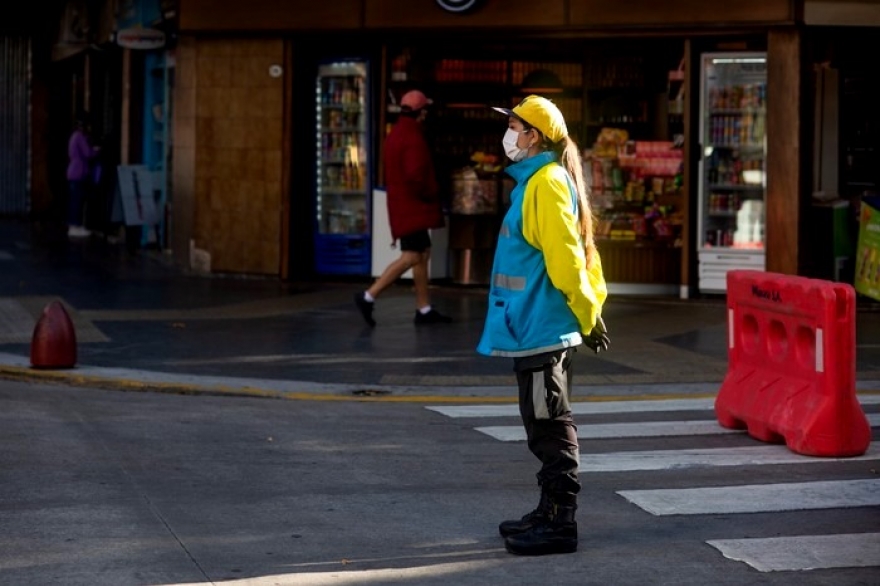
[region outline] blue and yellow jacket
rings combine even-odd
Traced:
[[[511,206],[502,222],[495,254],[486,323],[477,351],[482,354],[494,356],[525,356],[580,345],[583,335],[593,330],[608,292],[597,253],[591,267],[586,267],[586,255],[578,232],[577,197],[568,174],[551,152],[545,152],[507,167],[507,173],[518,182],[511,194]]]

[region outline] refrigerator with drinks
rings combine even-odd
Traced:
[[[316,272],[325,275],[369,275],[371,256],[370,251],[371,167],[370,152],[371,136],[369,120],[368,87],[369,63],[365,60],[342,60],[319,64],[316,82],[316,133],[315,248]]]
[[[764,234],[765,220],[764,208],[766,181],[765,171],[766,149],[765,131],[766,113],[766,53],[708,53],[702,55],[700,109],[700,156],[698,188],[698,289],[706,293],[724,293],[726,289],[726,275],[729,270],[738,269],[765,270]]]

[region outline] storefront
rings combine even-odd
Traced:
[[[34,16],[30,70],[30,137],[32,153],[30,157],[30,215],[51,239],[61,238],[66,227],[68,143],[76,118],[86,115],[90,128],[90,141],[101,149],[93,164],[91,176],[93,182],[85,199],[83,214],[84,223],[93,233],[114,235],[123,220],[113,217],[117,165],[141,164],[156,176],[154,195],[158,206],[163,207],[168,190],[166,178],[170,153],[170,127],[167,123],[173,74],[173,50],[176,27],[176,8],[172,0],[55,0]],[[165,218],[161,218],[155,230],[134,229],[127,235],[133,248],[146,244],[165,245]]]
[[[591,187],[597,235],[608,278],[618,292],[677,294],[680,281],[685,207],[683,156],[684,132],[682,82],[675,78],[684,71],[685,41],[673,38],[588,39],[537,39],[524,37],[513,43],[460,34],[455,48],[441,48],[437,41],[410,37],[386,48],[391,72],[385,96],[389,103],[413,86],[423,89],[436,101],[427,129],[436,153],[436,163],[444,193],[449,194],[449,274],[453,282],[487,284],[495,235],[506,207],[511,184],[503,170],[506,161],[499,143],[507,122],[486,105],[512,106],[528,94],[540,94],[553,100],[565,114],[570,133],[584,150],[585,175]],[[386,103],[386,114],[395,104]]]
[[[418,86],[436,101],[428,131],[449,208],[449,277],[460,282],[481,281],[474,266],[487,264],[508,186],[503,178],[500,139],[505,124],[485,106],[515,104],[526,92],[543,93],[559,104],[587,158],[604,267],[617,292],[686,295],[724,291],[704,270],[745,265],[794,275],[803,270],[810,185],[812,98],[801,2],[752,0],[720,6],[681,1],[658,9],[648,0],[625,3],[542,1],[425,2],[348,0],[320,5],[278,0],[238,1],[181,0],[174,117],[173,250],[180,263],[190,263],[190,244],[208,254],[213,271],[277,275],[286,279],[338,274],[364,274],[353,267],[370,243],[370,194],[382,184],[382,140],[402,92]],[[349,85],[315,85],[323,68],[335,63],[351,72],[351,63],[364,63]],[[718,75],[728,81],[710,88],[704,55],[719,54],[736,66]],[[460,263],[466,260],[472,274],[465,275]]]

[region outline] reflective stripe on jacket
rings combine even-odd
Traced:
[[[578,233],[577,198],[567,171],[557,161],[553,153],[545,152],[512,165],[506,171],[518,182],[511,194],[511,206],[503,221],[496,248],[489,294],[487,318],[477,351],[482,354],[496,356],[524,356],[579,345],[583,336],[593,329],[607,295],[607,290],[598,253],[591,268],[587,269],[585,252]]]

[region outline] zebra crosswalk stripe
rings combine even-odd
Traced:
[[[743,562],[761,572],[788,571],[799,571],[821,569],[880,566],[880,533],[856,533],[858,534],[813,535],[782,537],[714,540],[706,541],[709,545],[719,550],[726,558]]]
[[[737,433],[743,433],[743,430],[734,430],[721,427],[717,421],[706,420],[696,421],[661,421],[630,423],[599,424],[579,425],[577,435],[579,439],[598,439],[621,438],[656,437],[710,435],[715,435]],[[500,426],[478,427],[475,430],[505,442],[526,440],[525,430],[521,426]]]
[[[840,461],[880,460],[880,454],[876,448],[872,447],[862,456],[845,458],[819,458],[801,455],[792,452],[783,445],[762,445],[750,447],[643,451],[617,452],[594,454],[580,454],[579,473],[597,473],[664,470],[685,468],[790,464],[805,464],[826,463]]]
[[[880,506],[880,478],[838,481],[825,481],[674,489],[625,490],[616,492],[635,505],[656,516],[748,513]]]
[[[695,399],[673,399],[651,400],[618,401],[578,402],[572,403],[572,411],[574,415],[621,413],[647,411],[653,412],[695,410],[710,410],[714,408],[714,399],[708,398],[699,398]],[[502,405],[471,405],[449,406],[429,406],[426,408],[452,418],[500,417],[519,416],[519,409],[517,405],[510,404]]]
[[[691,436],[745,433],[745,430],[728,429],[723,427],[715,420],[687,420],[683,421],[653,421],[626,423],[594,424],[584,424],[578,425],[577,438],[582,439],[641,438],[654,437]],[[503,442],[526,441],[525,431],[520,424],[513,426],[487,426],[473,428],[477,431]],[[870,426],[880,426],[880,414],[867,414]]]
[[[662,399],[652,400],[575,402],[572,406],[573,415],[583,415],[646,412],[662,412],[696,410],[714,410],[714,398],[696,398],[694,399]],[[452,418],[519,417],[519,411],[518,406],[513,404],[490,405],[427,406],[427,409]],[[859,402],[863,405],[880,405],[880,395],[858,395]]]

